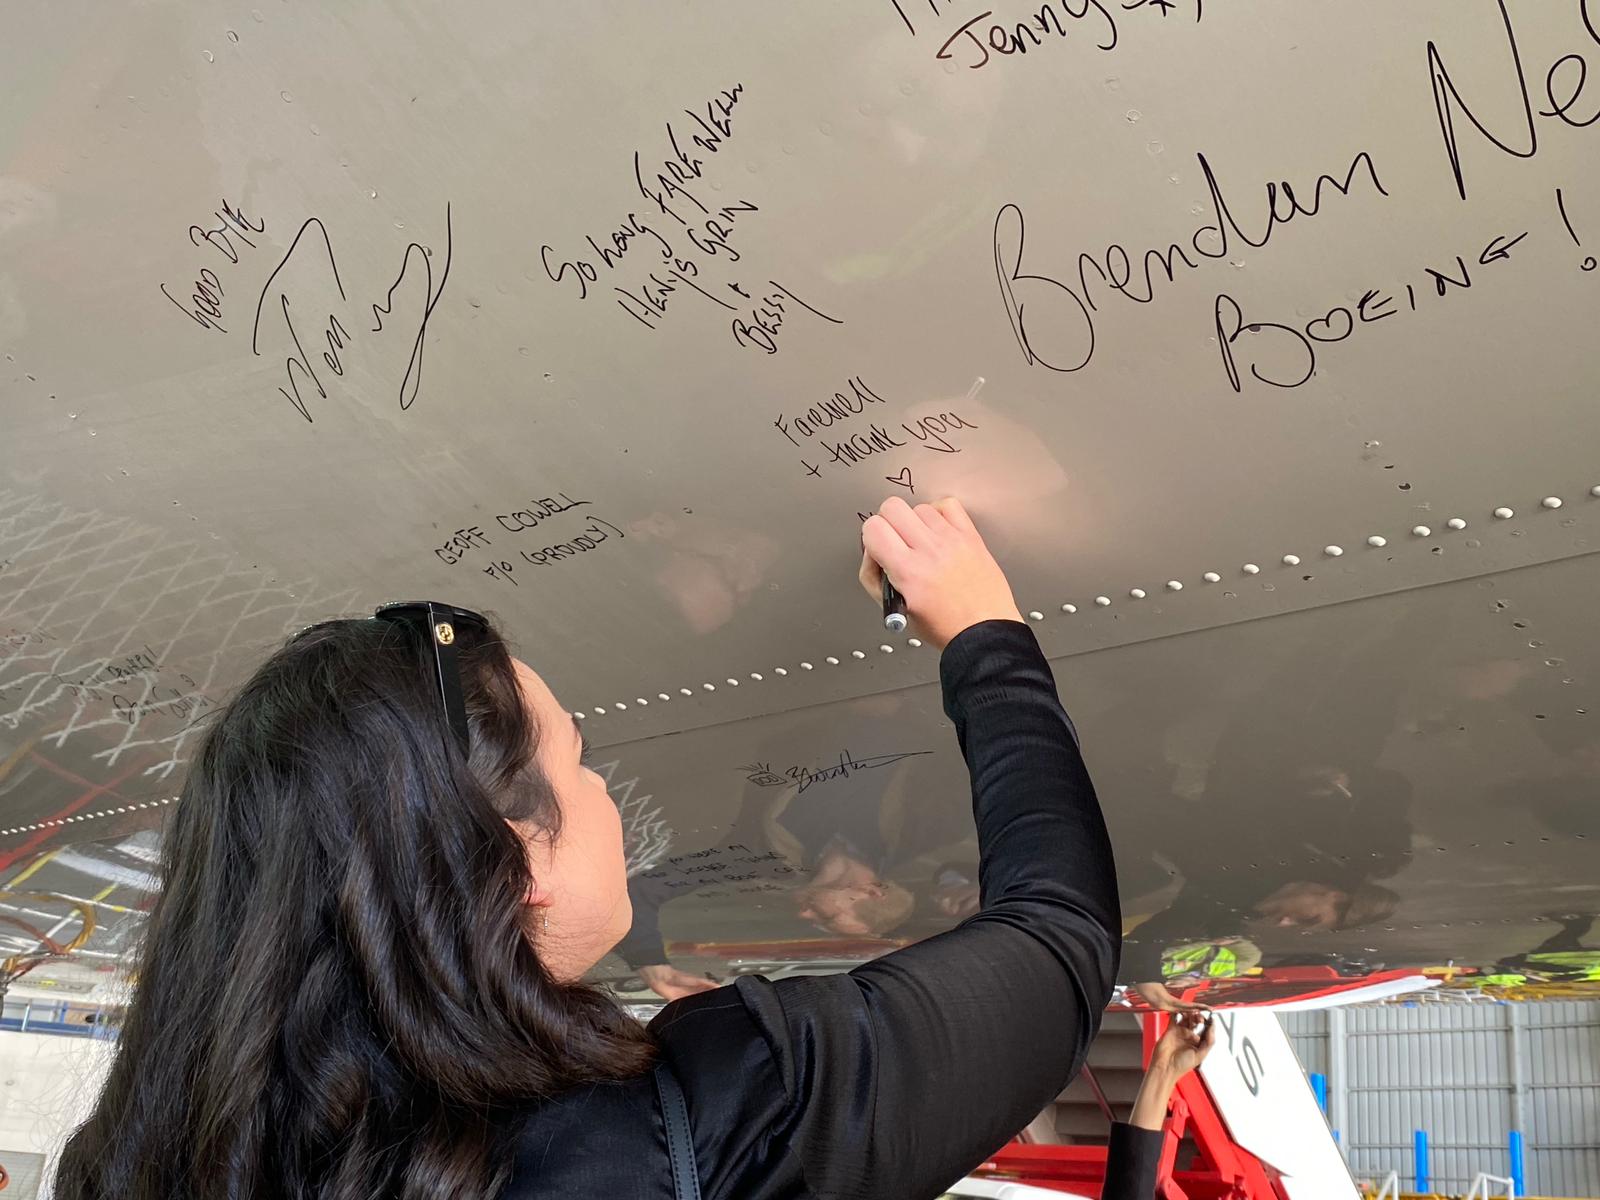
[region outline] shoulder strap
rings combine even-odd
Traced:
[[[664,1121],[676,1200],[700,1200],[701,1194],[686,1102],[680,1085],[665,1061],[659,1061],[654,1070],[654,1077]]]

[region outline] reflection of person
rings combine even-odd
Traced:
[[[725,522],[703,512],[686,520],[675,511],[653,513],[629,522],[627,532],[648,549],[646,568],[663,601],[689,631],[700,637],[726,628],[745,609],[770,568],[781,558],[781,547],[773,537],[753,531],[747,525]]]
[[[1250,696],[1228,713],[1228,725],[1208,758],[1198,799],[1169,801],[1170,819],[1156,824],[1157,850],[1182,876],[1182,889],[1166,908],[1129,931],[1120,978],[1147,985],[1137,990],[1158,1007],[1173,1007],[1160,982],[1163,952],[1181,943],[1243,936],[1268,954],[1307,946],[1287,933],[1356,928],[1393,914],[1399,895],[1376,882],[1397,875],[1411,860],[1411,786],[1406,776],[1378,764],[1399,723],[1399,706],[1411,686],[1409,650],[1427,629],[1432,616],[1419,610],[1392,624],[1357,621],[1329,630],[1322,622],[1260,643],[1259,656],[1234,663],[1257,681]]]
[[[1600,947],[1585,946],[1583,942],[1599,914],[1585,912],[1570,914],[1552,914],[1550,918],[1560,923],[1557,931],[1531,951],[1500,960],[1490,971],[1474,980],[1484,986],[1514,987],[1534,982],[1600,982]]]
[[[1556,769],[1539,775],[1517,777],[1499,784],[1490,792],[1491,801],[1509,812],[1508,821],[1530,814],[1552,832],[1568,838],[1600,837],[1600,740],[1570,718],[1537,722],[1539,736],[1559,757]]]
[[[1163,1126],[1177,1082],[1203,1062],[1215,1041],[1215,1024],[1209,1013],[1185,1012],[1174,1015],[1156,1046],[1138,1092],[1128,1123],[1113,1122],[1101,1200],[1154,1200],[1157,1174],[1163,1142]]]
[[[980,887],[978,882],[976,865],[943,864],[935,873],[932,901],[937,911],[946,916],[963,919],[980,909]]]
[[[914,909],[914,898],[902,885],[885,878],[846,837],[836,834],[815,854],[789,860],[778,854],[762,855],[767,861],[745,865],[741,878],[774,880],[799,918],[812,922],[820,930],[845,937],[880,938],[902,924]],[[671,863],[630,881],[629,888],[634,914],[632,928],[615,950],[652,990],[669,1000],[719,986],[712,978],[681,970],[668,962],[659,925],[659,908],[669,900],[696,893],[694,885],[675,890]],[[731,848],[744,849],[745,843],[733,843]],[[715,879],[701,886],[714,886]]]
[[[1210,898],[1193,905],[1177,905],[1145,923],[1126,939],[1125,970],[1133,981],[1129,988],[1158,1011],[1177,1011],[1194,1006],[1179,1001],[1173,993],[1214,975],[1179,964],[1175,976],[1161,973],[1174,942],[1185,943],[1200,935],[1222,944],[1230,938],[1203,933],[1204,929],[1235,928],[1251,933],[1262,928],[1313,930],[1336,930],[1360,927],[1393,914],[1399,896],[1389,889],[1369,883],[1353,884],[1350,891],[1324,882],[1297,880],[1278,888],[1243,912]],[[1248,941],[1254,961],[1261,962],[1260,949]]]
[[[896,762],[876,766],[874,751],[895,746],[897,703],[873,712],[877,698],[855,706],[849,760],[866,764],[858,769],[830,772],[781,789],[752,782],[723,843],[706,851],[676,856],[628,882],[634,924],[616,951],[653,990],[669,1000],[718,986],[712,979],[678,969],[667,962],[660,927],[660,909],[670,901],[711,889],[771,897],[780,893],[796,915],[828,933],[851,938],[881,937],[902,925],[914,909],[912,893],[886,875],[903,848],[892,826],[895,794],[903,789],[904,769],[922,759],[914,754]],[[810,741],[806,728],[785,727],[786,744]]]
[[[1246,938],[1223,937],[1200,941],[1181,943],[1166,947],[1161,964],[1162,978],[1188,977],[1201,978],[1237,978],[1260,966],[1263,957],[1260,948]]]
[[[1043,655],[1001,572],[959,503],[911,506],[893,497],[863,527],[862,585],[875,594],[880,562],[899,586],[918,634],[939,648],[943,701],[971,776],[984,882],[982,908],[959,927],[835,976],[753,978],[669,1004],[646,1028],[584,977],[630,926],[622,821],[601,777],[584,768],[582,738],[569,714],[483,617],[431,603],[397,606],[375,620],[332,620],[295,636],[260,667],[205,734],[173,811],[137,985],[95,1110],[61,1151],[53,1193],[60,1200],[222,1200],[242,1196],[451,1196],[459,1200],[516,1200],[536,1196],[671,1196],[679,1178],[663,1147],[664,1108],[656,1090],[681,1086],[705,1200],[761,1195],[930,1196],[980,1163],[1056,1096],[1081,1066],[1109,997],[1120,946],[1115,871],[1103,817]]]
[[[1180,963],[1176,980],[1162,966],[1180,944],[1245,938],[1255,945],[1271,930],[1334,930],[1360,927],[1391,915],[1399,901],[1396,893],[1371,880],[1399,870],[1410,857],[1404,814],[1410,793],[1409,784],[1396,773],[1378,769],[1352,771],[1323,768],[1300,772],[1298,797],[1275,792],[1282,808],[1295,814],[1294,845],[1276,823],[1259,814],[1255,825],[1231,811],[1221,831],[1225,857],[1206,855],[1204,844],[1171,850],[1185,877],[1184,889],[1169,907],[1140,924],[1126,939],[1121,975],[1149,1005],[1169,1012],[1182,1008],[1171,993],[1198,980],[1202,973]]]

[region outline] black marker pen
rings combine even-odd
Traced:
[[[882,594],[884,621],[885,628],[892,632],[902,632],[907,628],[906,603],[904,597],[890,581],[885,572],[882,576]]]

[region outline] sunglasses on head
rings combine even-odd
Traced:
[[[419,630],[432,645],[436,677],[447,722],[464,756],[470,752],[470,739],[459,665],[455,645],[458,635],[458,626],[472,626],[480,633],[488,632],[489,622],[481,614],[441,602],[427,601],[389,603],[375,610],[374,619],[393,622]]]

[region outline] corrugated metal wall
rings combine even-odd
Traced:
[[[1329,1076],[1329,1114],[1355,1175],[1378,1180],[1395,1168],[1408,1188],[1413,1182],[1413,1131],[1426,1130],[1429,1136],[1433,1189],[1464,1192],[1480,1170],[1509,1175],[1508,1134],[1515,1128],[1524,1133],[1526,1185],[1531,1195],[1600,1197],[1600,1002],[1548,1002],[1525,1004],[1374,1006],[1282,1015],[1281,1020],[1306,1070]]]

